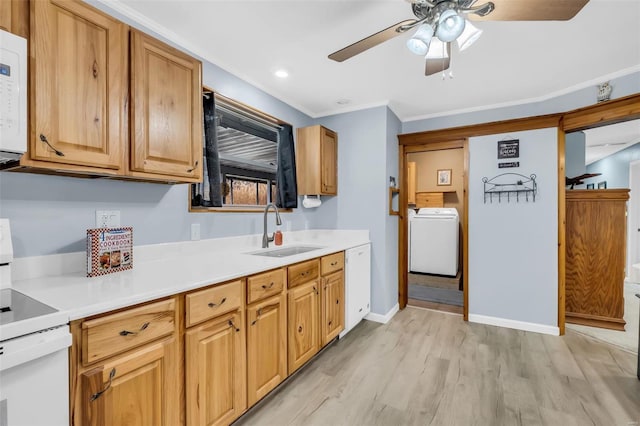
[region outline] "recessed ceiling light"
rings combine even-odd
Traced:
[[[287,78],[289,74],[288,73],[287,71],[283,69],[280,69],[275,72],[275,75],[280,78]]]
[[[340,105],[346,105],[350,103],[351,101],[348,99],[339,99],[336,103]]]

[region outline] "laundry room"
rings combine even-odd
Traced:
[[[408,271],[409,303],[413,305],[461,312],[463,304],[462,267],[462,225],[464,221],[464,148],[412,152],[407,154],[407,171],[409,191],[408,197],[409,233],[407,252],[408,256]]]

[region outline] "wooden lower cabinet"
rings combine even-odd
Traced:
[[[340,332],[344,329],[344,316],[345,312],[344,299],[344,272],[341,270],[323,277],[322,296],[321,335],[322,347],[338,336]]]
[[[206,288],[71,322],[73,342],[70,352],[71,426],[157,426],[187,425],[192,426],[229,425],[317,354],[321,348],[334,339],[344,329],[344,254],[336,253],[331,255]],[[287,286],[287,276],[294,278]]]
[[[177,352],[178,345],[174,336],[145,346],[124,355],[112,358],[79,374],[78,381],[79,388],[77,404],[72,410],[72,424],[85,426],[112,425],[138,426],[159,425],[172,426],[180,423],[180,381]]]
[[[240,416],[247,408],[246,389],[245,326],[244,327],[242,312],[238,310],[218,317],[188,330],[185,337],[186,363],[186,375],[187,425],[228,425]]]
[[[288,295],[288,372],[291,374],[303,365],[315,355],[320,350],[320,307],[319,284],[317,279],[289,290]]]
[[[247,306],[247,391],[248,405],[252,406],[284,380],[287,376],[287,361],[286,296],[283,291],[281,294]]]
[[[619,330],[624,330],[626,323],[624,319],[624,290],[626,247],[626,232],[627,218],[626,205],[629,198],[629,189],[603,189],[599,190],[566,190],[566,298],[565,313],[567,322],[584,325]]]

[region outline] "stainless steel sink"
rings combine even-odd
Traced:
[[[269,250],[260,251],[248,253],[252,255],[272,257],[285,257],[305,253],[310,251],[317,250],[324,247],[312,246],[290,246],[285,248]]]

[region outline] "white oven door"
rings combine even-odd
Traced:
[[[0,343],[0,426],[69,426],[69,401],[68,350],[71,340],[67,326],[13,339]],[[41,345],[32,345],[30,339],[37,334]],[[42,344],[43,336],[49,343],[47,351],[43,351]],[[26,362],[14,363],[15,358],[18,354]],[[27,344],[20,344],[23,339],[27,340]]]

